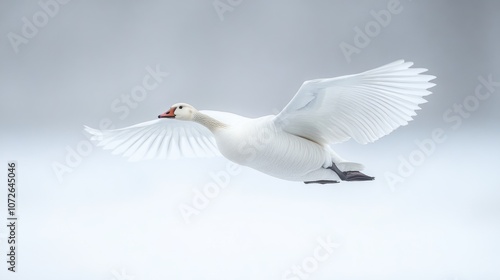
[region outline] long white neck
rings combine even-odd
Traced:
[[[221,122],[209,116],[198,111],[197,110],[194,114],[193,121],[201,124],[206,127],[211,131],[213,132],[218,129],[221,128],[227,127],[227,124]]]

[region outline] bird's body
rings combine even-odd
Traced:
[[[324,146],[308,139],[295,135],[287,133],[275,125],[274,120],[274,116],[266,116],[260,118],[247,120],[223,129],[219,129],[214,131],[215,140],[219,149],[223,156],[232,161],[241,165],[247,166],[272,176],[286,180],[297,181],[327,180],[339,180],[337,173],[324,169],[323,166],[329,166],[332,162],[332,155],[328,146]],[[238,142],[238,146],[233,144]]]
[[[412,62],[397,61],[390,64],[358,74],[334,78],[305,81],[296,95],[280,113],[253,119],[226,112],[210,111],[199,111],[190,105],[183,103],[174,104],[168,112],[161,114],[158,118],[171,118],[183,121],[155,120],[116,130],[96,130],[86,126],[86,130],[93,135],[92,139],[98,141],[98,145],[134,160],[157,158],[164,159],[172,159],[180,157],[207,157],[221,154],[233,162],[250,167],[267,174],[281,179],[311,183],[333,183],[341,180],[352,181],[369,180],[374,179],[358,171],[363,169],[362,164],[345,161],[330,148],[330,143],[339,143],[352,138],[362,144],[370,143],[388,134],[400,126],[406,125],[416,113],[419,104],[426,102],[422,97],[431,93],[425,89],[434,85],[428,81],[434,76],[421,75],[426,69],[411,68]]]

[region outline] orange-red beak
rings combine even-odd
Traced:
[[[174,112],[176,108],[175,107],[171,107],[173,108],[170,108],[170,110],[166,112],[159,115],[158,114],[158,118],[175,118]]]

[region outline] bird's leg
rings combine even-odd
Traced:
[[[328,168],[332,170],[338,175],[341,180],[346,181],[366,181],[373,180],[376,178],[369,176],[368,176],[359,171],[347,171],[343,172],[337,167],[335,163],[332,162],[332,166],[328,167]]]
[[[335,163],[332,162],[332,166],[329,167],[329,169],[333,170],[339,177],[341,180],[345,181],[346,179],[346,174],[338,169],[338,168]]]

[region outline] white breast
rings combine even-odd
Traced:
[[[239,164],[251,167],[264,173],[283,179],[289,179],[301,177],[311,172],[320,168],[326,162],[331,162],[330,154],[320,145],[311,141],[285,132],[280,129],[277,129],[273,122],[273,116],[267,116],[261,118],[249,120],[238,125],[216,132],[215,136],[219,150],[228,159]]]

